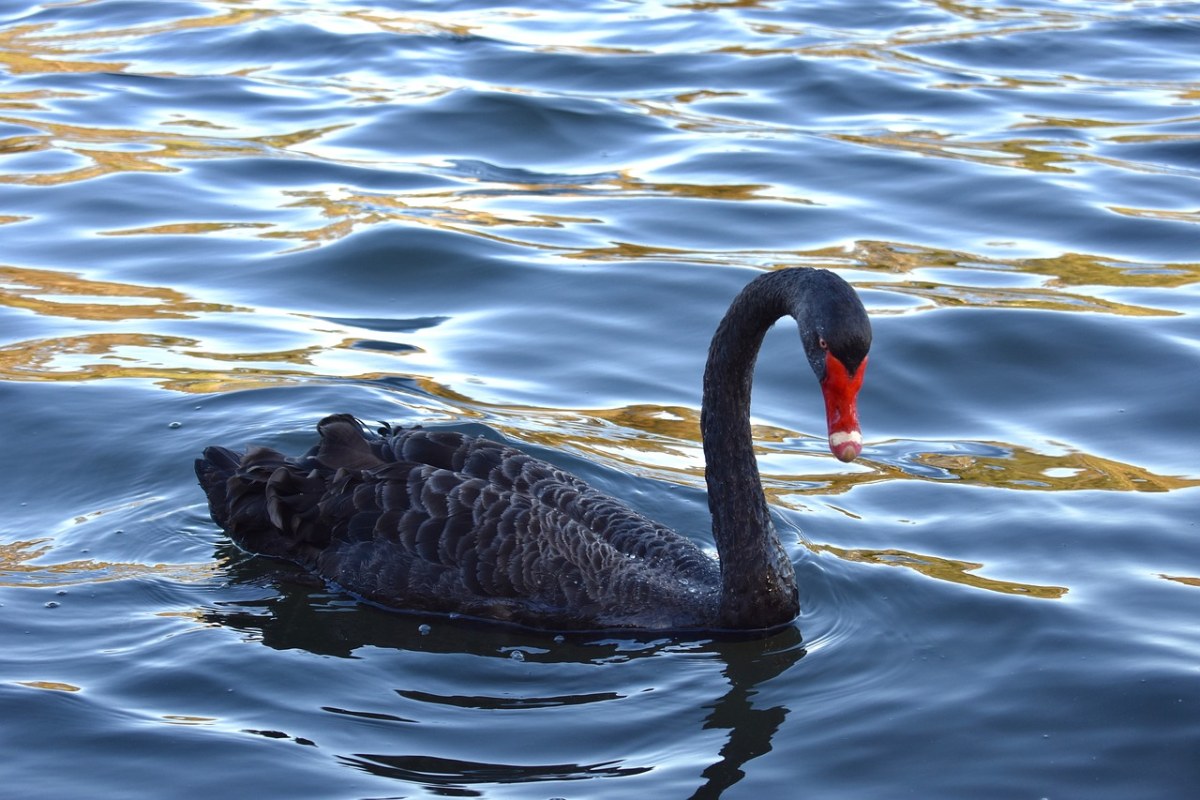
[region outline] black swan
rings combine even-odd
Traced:
[[[663,630],[755,630],[775,628],[793,621],[799,610],[794,568],[774,529],[755,462],[749,413],[753,368],[765,333],[782,315],[794,316],[807,357],[825,397],[830,451],[846,462],[862,451],[856,404],[872,336],[866,310],[849,284],[829,271],[798,268],[767,272],[749,283],[735,298],[712,339],[704,376],[701,424],[709,500],[719,564],[691,540],[642,515],[563,470],[497,442],[449,431],[383,428],[377,437],[351,415],[330,415],[317,424],[321,442],[303,457],[289,458],[267,448],[252,448],[241,457],[222,447],[209,447],[195,465],[214,519],[244,550],[297,562],[365,599],[395,608],[454,613],[552,630],[644,629]]]

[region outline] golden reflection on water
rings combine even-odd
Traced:
[[[981,449],[1001,455],[919,452],[911,456],[918,469],[867,457],[848,472],[782,473],[771,467],[771,455],[796,452],[791,440],[811,438],[783,428],[756,425],[753,432],[763,467],[764,489],[774,506],[802,511],[813,497],[830,497],[849,492],[855,486],[894,480],[947,481],[1022,491],[1113,491],[1162,492],[1200,486],[1200,480],[1155,474],[1143,468],[1079,452],[1046,454],[1013,444],[975,443]],[[563,409],[495,404],[477,400],[429,378],[415,377],[413,382],[432,397],[442,400],[454,418],[479,418],[509,438],[574,453],[627,472],[698,488],[705,484],[697,411],[689,407],[640,404],[604,409]],[[323,348],[315,347],[268,353],[219,354],[194,352],[199,343],[188,338],[137,334],[93,334],[27,342],[0,348],[0,376],[7,379],[81,381],[132,377],[157,379],[164,388],[192,392],[214,392],[250,388],[318,376],[306,369]],[[167,575],[180,580],[198,580],[212,575],[215,565],[152,565],[79,560],[47,566],[29,563],[48,553],[50,539],[33,539],[0,546],[0,585],[53,586],[79,582]],[[849,560],[908,567],[929,577],[992,591],[1046,598],[1061,597],[1067,589],[995,580],[974,574],[983,565],[893,549],[861,550],[816,543],[812,549]],[[214,361],[290,364],[291,368],[253,366],[208,370],[147,364],[148,356],[120,356],[130,346],[155,354],[163,351],[186,352]],[[54,362],[68,355],[124,359],[125,363],[84,363],[68,369]],[[810,462],[827,468],[832,458],[822,453],[805,453]],[[364,374],[352,378],[366,382],[384,375]],[[58,313],[57,303],[49,305],[44,313]],[[89,290],[97,293],[96,282],[83,282]],[[145,295],[162,300],[162,295],[149,290]]]
[[[225,233],[242,229],[258,229],[274,227],[270,223],[198,222],[159,225],[110,231],[100,231],[99,235],[114,236],[139,236],[143,235],[156,236],[198,235],[216,233]]]
[[[902,150],[919,154],[972,162],[990,166],[1002,166],[1042,172],[1072,173],[1074,169],[1063,165],[1088,159],[1076,152],[1064,153],[1052,148],[1067,147],[1078,148],[1087,147],[1084,142],[1064,142],[1060,140],[1016,139],[983,142],[967,140],[954,135],[923,130],[869,134],[832,134],[831,138],[860,146]]]
[[[0,91],[0,109],[35,111],[47,111],[47,104],[40,101],[49,100],[77,98],[85,96],[83,93],[71,91],[53,90],[44,90],[8,91]]]
[[[934,307],[1018,308],[1060,311],[1085,311],[1116,314],[1127,316],[1181,316],[1183,312],[1132,305],[1079,294],[1040,288],[1027,288],[960,286],[924,281],[908,281],[876,284],[866,283],[860,285],[906,294],[926,300]]]
[[[78,166],[51,171],[7,172],[0,181],[28,185],[59,185],[124,172],[175,172],[188,159],[252,157],[268,152],[292,150],[348,126],[334,125],[255,137],[188,136],[161,130],[168,125],[220,131],[228,128],[207,119],[168,119],[149,129],[94,127],[68,124],[34,115],[0,117],[0,122],[41,131],[0,140],[0,153],[66,152],[81,160]],[[1143,173],[1162,170],[1155,164],[1095,153],[1097,143],[1113,145],[1195,142],[1196,135],[1157,130],[1170,125],[1190,126],[1192,119],[1115,120],[1026,115],[1009,125],[1012,131],[1049,128],[1115,134],[1103,139],[1015,136],[999,140],[972,141],[955,132],[931,129],[864,132],[826,131],[818,134],[860,147],[898,149],[925,155],[1040,172],[1071,173],[1080,165],[1099,164]],[[260,236],[296,240],[307,246],[335,241],[360,228],[400,220],[495,238],[497,228],[595,222],[480,208],[469,185],[463,191],[343,197],[340,190],[283,193],[282,208],[320,209],[324,222],[314,228],[299,218],[285,230],[266,222],[230,223],[196,220],[106,232],[120,235],[223,234],[237,228],[268,228]],[[913,52],[915,47],[982,36],[993,39],[1035,31],[1076,27],[1093,22],[1097,17],[1068,10],[997,8],[938,2],[938,6],[956,18],[1005,22],[1003,27],[924,26],[894,31],[877,40],[867,31],[857,41],[808,43],[813,34],[804,28],[749,20],[744,29],[748,42],[721,50],[746,54],[786,54],[801,58],[838,58],[886,64],[889,69],[944,75],[947,66]],[[52,24],[14,26],[0,33],[0,62],[16,73],[80,71],[120,72],[130,66],[127,62],[86,60],[82,57],[106,47],[126,47],[129,42],[196,28],[248,28],[267,18],[296,12],[211,2],[209,12],[135,27],[57,32]],[[548,187],[499,180],[491,181],[490,200],[552,190],[565,197],[656,196],[733,201],[811,202],[781,189],[757,185],[692,184],[651,181],[626,172],[610,180]],[[509,26],[516,12],[505,10],[477,15],[469,25],[450,13],[396,14],[374,9],[325,9],[320,14],[398,36],[497,37],[517,35]],[[704,113],[703,101],[716,98],[734,106],[742,93],[697,88],[668,97],[622,98],[626,103],[686,131],[795,136],[796,129],[751,119]],[[54,100],[86,96],[78,92],[35,91],[0,93],[0,107],[13,111],[52,112]],[[1200,222],[1195,209],[1112,207],[1112,213],[1180,222]],[[447,91],[447,87],[430,83],[403,89],[427,98]],[[1005,81],[1021,87],[1030,82],[982,73],[974,76],[992,86]],[[557,248],[564,256],[605,258],[605,252]],[[267,70],[262,79],[287,85],[288,80],[269,76],[270,66],[240,68],[239,73]],[[379,87],[340,84],[341,89],[359,93],[380,92]],[[979,80],[940,88],[978,91]],[[697,3],[686,7],[699,12],[730,4]],[[527,89],[497,85],[494,91],[521,92]],[[754,38],[769,40],[770,46],[756,46]],[[553,50],[571,43],[546,43]],[[1064,75],[1059,83],[1081,81]],[[544,247],[536,241],[522,241],[527,246]]]
[[[868,456],[863,457],[847,472],[781,473],[771,470],[769,463],[762,465],[765,491],[776,506],[801,509],[799,497],[844,494],[856,486],[890,480],[960,481],[965,484],[1021,491],[1082,491],[1163,492],[1200,486],[1200,479],[1160,475],[1138,466],[1075,451],[1051,454],[1012,444],[993,442],[957,443],[1000,455],[917,452],[911,457],[922,469],[912,469]],[[689,407],[637,404],[606,409],[562,409],[496,404],[476,400],[427,378],[416,380],[424,392],[443,399],[457,417],[476,417],[511,439],[578,453],[626,471],[693,486],[702,486],[704,473],[698,410]],[[756,424],[751,428],[759,457],[795,452],[794,440],[821,442],[821,451],[804,453],[826,467],[833,457],[823,451],[823,438],[778,427]]]
[[[165,318],[193,318],[199,314],[240,310],[233,306],[195,301],[175,289],[87,279],[75,273],[0,265],[0,306],[22,309],[41,315],[81,320],[108,321]]]
[[[1200,210],[1194,211],[1173,211],[1154,209],[1141,209],[1118,206],[1108,206],[1109,210],[1128,216],[1152,219],[1196,223],[1200,223]]]
[[[1179,316],[1180,311],[1116,302],[1087,293],[1086,287],[1171,288],[1200,283],[1200,262],[1151,263],[1133,262],[1082,253],[1067,253],[1052,257],[1002,259],[965,252],[883,241],[859,241],[849,248],[825,248],[803,252],[803,263],[812,266],[855,268],[900,274],[916,273],[912,279],[864,282],[858,285],[901,293],[928,301],[929,307],[1034,308],[1058,311],[1104,313],[1132,316]],[[921,270],[948,269],[968,270],[976,281],[993,272],[999,276],[1016,273],[1031,276],[1040,282],[1035,286],[962,286],[921,278]],[[1065,291],[1063,287],[1076,287],[1076,291]]]
[[[328,243],[370,226],[399,222],[477,236],[548,253],[563,258],[591,261],[684,260],[692,263],[859,268],[880,272],[904,273],[929,268],[971,269],[975,275],[1021,273],[1041,279],[1039,286],[960,286],[929,280],[892,281],[861,285],[921,298],[931,307],[1019,307],[1061,311],[1109,313],[1130,316],[1175,316],[1178,312],[1110,300],[1081,290],[1085,287],[1167,288],[1200,282],[1200,262],[1139,263],[1081,253],[1068,253],[1052,257],[1006,259],[895,242],[861,240],[850,246],[790,251],[707,251],[611,240],[599,245],[548,243],[517,233],[521,229],[566,228],[604,223],[598,218],[487,209],[487,204],[506,198],[553,193],[556,198],[601,197],[611,194],[627,197],[667,197],[749,202],[765,200],[804,204],[812,201],[780,194],[764,184],[690,184],[643,181],[625,171],[583,183],[489,184],[489,188],[414,193],[407,197],[340,190],[289,192],[291,207],[318,210],[323,221],[319,226],[262,232],[264,238],[300,240],[306,247]],[[1169,213],[1122,208],[1122,213],[1164,216]],[[1170,212],[1173,218],[1195,217],[1194,212]],[[1079,287],[1078,291],[1062,291],[1066,286]]]
[[[298,240],[308,247],[339,240],[362,228],[389,222],[414,222],[429,227],[461,233],[477,233],[474,228],[519,227],[559,228],[569,224],[594,222],[590,219],[540,214],[533,214],[522,217],[514,213],[497,214],[485,210],[468,208],[459,194],[448,192],[428,192],[405,199],[395,196],[335,189],[327,191],[305,190],[290,190],[283,193],[292,199],[285,207],[314,209],[325,222],[319,226],[285,231],[272,231],[261,234],[263,238]],[[489,235],[492,239],[525,245],[529,243]],[[541,191],[535,185],[530,191]]]
[[[85,559],[49,564],[31,563],[50,553],[52,538],[46,537],[4,543],[0,543],[0,587],[50,588],[85,583],[92,583],[143,578],[162,578],[186,582],[197,582],[211,579],[220,573],[221,565],[213,560],[190,564],[147,564],[128,562],[111,562]]]
[[[82,162],[81,166],[57,171],[22,172],[16,171],[0,175],[0,182],[20,185],[53,186],[90,180],[112,174],[134,172],[179,173],[181,167],[165,162],[205,159],[261,156],[295,147],[320,138],[345,126],[332,125],[280,134],[249,137],[186,136],[180,133],[66,124],[39,119],[0,116],[0,123],[41,129],[44,133],[17,135],[0,140],[0,156],[41,152],[70,153]]]
[[[193,16],[178,18],[165,23],[143,25],[132,27],[55,33],[53,24],[19,25],[0,30],[0,61],[12,74],[27,74],[97,72],[119,73],[126,70],[131,63],[122,61],[90,61],[86,56],[103,51],[102,44],[115,45],[115,40],[138,38],[193,29],[229,27],[248,24],[276,15],[276,11],[241,7],[205,16]],[[95,46],[84,46],[90,42]]]
[[[338,187],[321,190],[288,190],[282,194],[290,200],[283,207],[316,210],[322,221],[321,225],[263,232],[261,238],[296,240],[308,246],[331,243],[369,226],[400,222],[467,234],[524,247],[555,252],[567,257],[589,257],[590,253],[546,244],[512,233],[496,234],[498,228],[560,228],[604,223],[603,218],[516,211],[512,209],[493,211],[486,207],[499,200],[552,194],[556,200],[618,196],[624,199],[652,197],[738,201],[769,201],[808,204],[812,201],[771,192],[772,187],[762,184],[703,184],[645,181],[624,170],[601,176],[582,176],[579,183],[562,180],[540,182],[470,183],[461,190],[418,191],[407,195],[355,191]],[[158,233],[155,229],[140,229],[121,233]]]
[[[1200,479],[1158,475],[1140,467],[1080,452],[1051,455],[1012,445],[988,442],[983,444],[1008,451],[1008,456],[990,457],[956,454],[919,453],[915,459],[920,463],[934,467],[970,485],[986,486],[1033,491],[1075,491],[1098,490],[1106,491],[1163,492],[1200,486]]]
[[[1005,167],[1045,173],[1076,173],[1079,168],[1097,164],[1124,170],[1147,173],[1174,173],[1179,171],[1155,163],[1119,159],[1087,152],[1097,144],[1082,140],[1070,141],[1059,138],[1041,139],[1015,138],[997,141],[979,141],[967,139],[959,135],[926,130],[912,131],[888,131],[870,134],[831,134],[830,138],[864,147],[900,150],[922,155],[970,162],[993,167]],[[1193,143],[1200,141],[1200,137],[1173,134],[1115,136],[1102,140],[1110,144],[1141,144],[1183,142]],[[1104,127],[1100,121],[1091,121],[1090,128]],[[1182,221],[1194,221],[1189,217]]]
[[[28,340],[0,346],[0,380],[73,382],[115,379],[146,379],[156,381],[162,388],[193,393],[242,390],[281,385],[311,376],[312,372],[296,369],[262,368],[205,369],[162,364],[157,360],[165,356],[177,361],[181,352],[197,347],[197,340],[182,337],[131,333],[95,334]],[[218,360],[240,360],[269,361],[277,355],[267,353],[234,357],[205,353],[203,357]],[[285,351],[282,355],[284,361],[298,356],[292,351]]]
[[[896,242],[861,240],[849,246],[790,251],[704,251],[611,240],[600,246],[550,244],[516,233],[522,229],[559,229],[604,223],[604,219],[514,210],[490,211],[487,204],[512,197],[550,194],[563,199],[617,195],[624,197],[670,197],[732,201],[768,200],[803,204],[811,201],[775,193],[762,184],[688,184],[643,181],[623,171],[582,183],[482,183],[453,191],[419,191],[406,196],[332,188],[324,190],[288,190],[286,207],[317,212],[321,223],[280,229],[275,223],[180,223],[104,232],[108,235],[228,234],[232,231],[262,229],[258,237],[299,242],[299,248],[320,246],[373,226],[395,223],[415,224],[547,252],[562,258],[599,261],[680,260],[698,263],[857,268],[886,273],[913,273],[932,268],[964,268],[974,275],[1022,273],[1041,280],[1038,286],[962,286],[920,278],[859,284],[871,288],[905,294],[926,301],[925,307],[1010,307],[1141,316],[1176,316],[1176,311],[1113,301],[1082,290],[1086,287],[1168,288],[1200,282],[1200,262],[1140,263],[1081,253],[1067,253],[1052,257],[1007,259]],[[1178,219],[1200,219],[1195,212],[1163,212],[1121,208],[1120,213]],[[1064,291],[1062,287],[1080,287],[1077,291]],[[317,134],[311,130],[295,137]]]
[[[191,726],[204,726],[211,725],[220,721],[218,717],[208,717],[189,715],[165,714],[160,717],[164,722],[172,724]]]
[[[51,28],[48,24],[35,25],[18,25],[0,30],[0,62],[11,74],[31,74],[85,72],[121,72],[128,66],[128,62],[104,61],[89,61],[78,58],[90,51],[70,47],[71,37],[38,35]],[[81,40],[85,37],[83,33],[73,38]]]
[[[270,386],[309,379],[348,379],[366,382],[387,377],[379,371],[332,375],[317,364],[323,354],[357,349],[362,340],[332,334],[319,344],[273,351],[213,352],[192,337],[138,332],[93,332],[31,339],[0,345],[0,379],[74,382],[123,378],[150,379],[171,390],[201,393]],[[630,470],[643,471],[649,456],[664,477],[692,485],[702,484],[703,466],[699,453],[698,414],[694,409],[640,404],[608,409],[576,410],[488,404],[424,376],[411,376],[430,395],[443,401],[459,416],[472,413],[487,418],[505,434],[555,448],[569,448]],[[872,469],[835,475],[767,475],[767,491],[779,505],[791,506],[799,495],[844,493],[857,484],[894,479],[957,479],[971,484],[1040,491],[1096,489],[1115,491],[1167,491],[1197,485],[1196,481],[1151,473],[1143,468],[1077,452],[1051,455],[1004,443],[981,443],[1004,452],[1004,457],[929,453],[915,455],[915,463],[935,470],[937,478],[868,459]],[[0,266],[0,304],[46,316],[98,322],[191,318],[208,314],[249,310],[197,301],[174,289],[87,279],[73,273]],[[1047,271],[1057,265],[1067,280],[1103,278],[1114,284],[1160,281],[1175,285],[1183,277],[1195,277],[1200,267],[1145,272],[1114,269],[1109,261],[1074,255],[1023,266]],[[911,270],[927,265],[981,264],[977,257],[867,242],[850,256],[896,270]],[[761,455],[787,449],[786,440],[801,437],[797,432],[759,425],[753,430]],[[954,303],[986,306],[1031,304],[1031,298],[1003,298],[972,288],[968,298],[953,298]],[[946,304],[953,302],[934,283],[879,284],[880,288],[923,294]],[[1047,291],[1037,292],[1050,308],[1058,308]],[[528,421],[535,418],[543,422],[534,431]],[[1123,313],[1149,313],[1132,306]],[[1080,310],[1077,305],[1063,302],[1065,309]],[[405,354],[386,353],[389,360]],[[626,249],[626,259],[638,254]]]
[[[77,692],[82,690],[81,687],[66,683],[51,681],[34,680],[32,681],[16,681],[16,684],[32,688],[51,691],[70,692]]]
[[[364,22],[382,31],[394,34],[423,36],[440,34],[455,37],[464,38],[477,33],[482,26],[474,23],[464,23],[460,15],[452,20],[446,15],[428,14],[420,16],[408,14],[389,13],[382,9],[375,8],[370,10],[356,9],[343,12],[345,18]],[[509,10],[510,14],[522,13]]]
[[[312,375],[299,367],[311,366],[313,358],[324,349],[315,347],[268,352],[229,354],[200,352],[198,339],[173,335],[121,331],[66,334],[0,344],[0,379],[24,381],[58,381],[71,382],[125,378],[157,380],[165,388],[193,392],[225,391],[276,385]],[[0,305],[31,312],[40,316],[98,323],[193,319],[203,314],[250,312],[237,306],[197,301],[174,289],[110,281],[92,280],[70,272],[0,266]],[[210,368],[178,365],[181,360],[217,362],[257,362],[261,367]]]
[[[831,545],[812,545],[811,549],[818,553],[828,553],[844,560],[909,568],[928,577],[981,589],[1008,594],[1020,594],[1045,599],[1057,599],[1066,595],[1069,590],[1065,587],[1044,586],[991,579],[972,573],[985,565],[978,563],[942,558],[894,549],[871,550],[838,548]]]
[[[350,214],[322,228],[300,234],[274,232],[266,235],[281,238],[299,237],[316,242],[342,237],[358,226],[376,224],[388,217],[475,235],[534,249],[549,250],[564,258],[603,262],[648,260],[741,265],[758,262],[770,267],[805,266],[831,268],[854,268],[886,273],[906,273],[935,268],[969,269],[976,278],[990,271],[1001,275],[1015,273],[1030,275],[1041,281],[1038,286],[965,286],[919,278],[858,283],[862,287],[908,295],[926,301],[924,306],[904,312],[946,307],[1017,308],[1159,317],[1180,316],[1180,311],[1111,300],[1085,291],[1089,287],[1167,288],[1200,283],[1200,262],[1151,263],[1133,262],[1081,253],[1068,253],[1053,257],[1001,259],[966,252],[929,248],[903,243],[864,240],[847,247],[786,251],[705,251],[617,241],[602,246],[570,248],[474,231],[474,226],[560,227],[597,221],[572,217],[540,215],[524,219],[466,210],[455,211],[451,204],[439,207],[415,206],[388,212],[379,209],[354,211],[310,197],[307,202],[318,204],[326,215]],[[667,184],[639,184],[645,188],[682,194],[700,191],[699,187]],[[763,187],[711,187],[717,196],[731,197]],[[1063,287],[1079,287],[1078,291],[1065,291]]]

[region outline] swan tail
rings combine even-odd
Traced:
[[[326,482],[305,464],[308,458],[292,460],[273,450],[263,447],[251,448],[243,456],[222,447],[208,447],[195,462],[196,475],[206,494],[212,519],[241,547],[251,552],[310,563],[315,553],[328,543],[328,532],[314,523],[318,515],[317,506],[326,489]]]
[[[226,447],[211,446],[204,449],[202,458],[196,459],[194,463],[195,472],[207,498],[211,516],[218,525],[224,528],[228,521],[228,510],[227,503],[229,478],[238,470],[240,458]]]

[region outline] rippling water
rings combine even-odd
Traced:
[[[0,438],[6,446],[0,537],[0,777],[12,796],[561,797],[1187,797],[1200,788],[1200,434],[1200,4],[1161,2],[967,2],[899,0],[548,3],[75,0],[5,0],[0,16]],[[825,451],[821,401],[790,330],[771,333],[756,376],[755,413],[763,479],[803,584],[798,625],[764,641],[544,635],[370,609],[286,567],[239,553],[208,519],[190,462],[208,442],[305,448],[324,413],[492,430],[710,543],[698,433],[699,379],[708,337],[734,292],[760,270],[795,265],[833,268],[859,287],[877,334],[860,409],[868,444],[860,462],[844,466]]]

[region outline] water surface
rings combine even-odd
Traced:
[[[12,796],[214,796],[361,797],[1189,797],[1200,787],[1200,440],[1194,415],[1200,382],[1200,4],[1160,2],[852,2],[490,3],[10,0],[0,12],[0,432],[6,447],[0,534],[0,778]],[[292,569],[238,552],[208,518],[190,463],[206,443],[307,448],[324,413],[494,433],[567,468],[711,547],[698,431],[699,385],[708,338],[733,294],[759,271],[788,266],[833,268],[859,288],[876,334],[860,408],[868,446],[851,466],[828,455],[819,393],[787,325],[769,334],[756,376],[754,418],[765,487],[800,576],[803,613],[794,627],[762,640],[545,634],[374,609]]]

